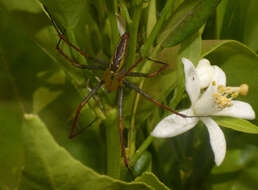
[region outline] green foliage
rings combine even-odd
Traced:
[[[258,134],[258,127],[250,122],[246,120],[234,118],[224,117],[217,117],[219,118],[215,118],[215,121],[221,126],[230,128],[237,131],[253,134]]]
[[[159,44],[164,47],[170,47],[176,45],[181,42],[187,37],[195,32],[204,24],[207,19],[215,10],[220,0],[204,0],[206,1],[199,0],[196,0],[192,1],[186,1],[180,5],[174,14],[164,30],[160,35],[161,36],[158,41]]]
[[[119,189],[123,190],[124,189],[128,190],[132,189],[137,190],[155,190],[157,186],[163,186],[165,188],[152,173],[148,174],[150,179],[143,177],[139,179],[135,182],[127,183],[98,174],[91,169],[85,166],[75,159],[63,148],[57,144],[47,130],[45,124],[41,121],[37,115],[31,114],[24,115],[25,120],[22,128],[22,133],[25,150],[25,166],[22,172],[23,176],[20,183],[20,189],[94,189],[98,190],[107,189]],[[153,188],[146,184],[153,183]]]
[[[85,106],[80,115],[78,126],[83,127],[95,120],[94,124],[78,137],[72,140],[67,139],[72,124],[76,108],[80,102],[97,83],[103,76],[103,71],[81,70],[73,67],[55,48],[58,40],[57,34],[49,18],[48,12],[62,31],[71,42],[89,55],[109,63],[112,59],[119,37],[115,14],[119,14],[126,24],[126,29],[130,36],[126,67],[130,67],[141,55],[160,60],[169,64],[167,69],[154,78],[142,79],[132,77],[127,79],[138,85],[147,93],[173,109],[181,110],[189,107],[190,102],[185,91],[184,73],[180,57],[187,57],[196,65],[201,57],[208,58],[213,65],[218,65],[226,72],[228,86],[237,86],[246,82],[249,86],[248,96],[238,98],[249,103],[258,114],[257,87],[258,78],[257,35],[257,0],[244,1],[238,0],[211,0],[171,0],[163,1],[151,0],[147,1],[137,0],[128,1],[78,0],[0,0],[0,124],[0,189],[144,189],[153,190],[184,189],[256,189],[258,179],[257,130],[258,120],[250,121],[236,118],[222,117],[213,118],[224,130],[227,141],[227,152],[225,160],[220,167],[215,167],[206,130],[201,124],[189,132],[170,139],[155,139],[148,135],[159,121],[170,113],[154,105],[138,95],[131,89],[125,88],[123,112],[124,140],[130,150],[126,149],[131,168],[129,172],[122,163],[118,126],[117,93],[108,93],[102,90]],[[95,62],[80,55],[63,41],[61,47],[67,55],[80,64],[96,64]],[[158,70],[160,65],[145,60],[133,71],[138,72],[149,72]],[[237,41],[222,39],[233,39]]]
[[[52,15],[55,21],[61,25],[58,26],[61,26],[66,29],[69,30],[75,28],[78,23],[80,19],[81,13],[83,11],[84,7],[84,2],[86,1],[80,0],[53,0],[40,0],[40,1],[50,13],[53,13],[53,15]]]

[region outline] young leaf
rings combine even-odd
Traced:
[[[220,1],[221,0],[195,0],[191,1],[184,1],[181,6],[179,6],[164,30],[160,35],[159,39],[158,40],[158,44],[162,46],[163,47],[170,47],[175,45],[181,42],[182,41],[187,37],[195,32],[205,23],[207,19],[215,10]]]

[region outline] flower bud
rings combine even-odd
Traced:
[[[199,77],[200,83],[200,87],[201,89],[206,88],[209,86],[210,82],[212,82],[213,77],[214,73],[214,67],[210,64],[209,60],[205,59],[201,59],[198,64],[196,68],[197,73]]]

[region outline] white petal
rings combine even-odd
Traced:
[[[216,123],[215,121],[208,117],[206,118],[201,118],[202,122],[203,121],[207,128],[209,133],[210,143],[211,146],[213,151],[216,165],[218,166],[221,164],[225,157],[226,151],[226,143],[225,138],[223,132],[220,128]]]
[[[168,137],[173,137],[183,133],[189,130],[195,126],[199,120],[199,118],[184,118],[175,114],[173,114],[168,116],[159,122],[152,132],[151,135],[155,137],[163,138]],[[187,115],[192,115],[192,113],[191,109],[188,109],[181,112],[180,113]]]
[[[232,101],[232,106],[230,107],[224,108],[223,110],[219,111],[216,112],[211,115],[222,116],[229,116],[233,117],[247,119],[251,119],[249,120],[255,119],[255,113],[250,104],[246,103],[247,102],[237,101]]]
[[[195,115],[204,116],[211,115],[215,112],[217,112],[217,106],[214,100],[213,94],[217,92],[217,86],[213,86],[211,82],[210,85],[207,89],[202,95],[196,102],[193,106],[193,110]]]
[[[216,65],[212,67],[214,67],[214,73],[212,81],[215,81],[216,83],[216,85],[221,85],[226,86],[226,76],[223,70],[217,66]]]
[[[198,75],[194,66],[191,61],[185,58],[182,58],[182,62],[184,65],[185,78],[185,82],[186,90],[189,96],[192,103],[193,105],[198,98],[200,94],[200,83]]]
[[[214,71],[215,69],[213,65],[212,67],[208,59],[201,59],[198,63],[197,68],[196,66],[196,70],[200,80],[200,86],[201,90],[203,88],[207,88],[212,81],[214,75]]]

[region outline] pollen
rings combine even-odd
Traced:
[[[212,86],[215,86],[216,85],[216,81],[212,81]]]

